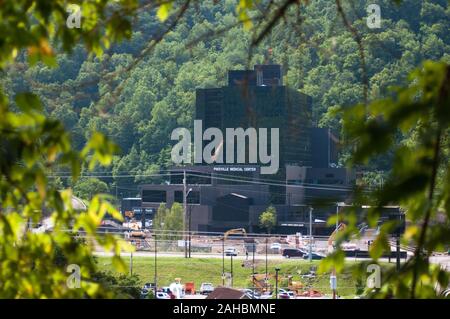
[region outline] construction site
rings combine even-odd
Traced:
[[[206,283],[215,288],[222,287],[243,291],[255,298],[273,298],[275,294],[281,298],[291,299],[306,298],[331,298],[333,294],[330,287],[330,274],[319,274],[317,270],[318,262],[336,249],[336,238],[340,230],[344,231],[346,226],[341,222],[329,236],[313,236],[298,234],[291,235],[247,233],[243,228],[231,229],[224,233],[209,233],[174,231],[169,232],[141,229],[131,222],[124,225],[130,228],[122,229],[124,238],[136,248],[133,253],[124,253],[123,256],[129,256],[130,273],[136,272],[142,267],[146,280],[159,289],[165,289],[175,282],[182,286],[182,298],[204,298],[207,294],[200,293],[200,286]],[[376,235],[377,229],[366,229],[363,234],[351,240],[340,243],[340,248],[345,252],[348,263],[354,265],[370,258],[368,250]],[[397,244],[394,237],[391,242],[391,253],[382,257],[381,261],[388,267],[395,267],[397,263],[404,263],[412,254],[413,248],[401,245],[397,252]],[[344,280],[341,288],[348,294],[354,294],[355,283],[348,284],[348,279],[341,278],[337,280]],[[105,225],[105,232],[114,227]],[[108,256],[99,251],[98,256]]]

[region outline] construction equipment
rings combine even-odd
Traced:
[[[328,246],[329,248],[334,246],[335,237],[339,231],[342,231],[346,229],[346,225],[344,223],[340,223],[336,229],[332,232],[328,239]]]
[[[125,211],[124,215],[129,218],[133,218],[134,216],[134,212],[132,211]]]
[[[247,238],[247,233],[245,229],[243,228],[239,228],[235,229],[231,229],[225,232],[223,236],[217,237],[214,238],[213,241],[223,241],[227,239],[229,235],[236,234],[243,234],[245,238],[246,236]]]
[[[301,293],[300,292],[303,288],[304,287],[302,282],[298,281],[294,281],[292,280],[292,276],[288,276],[288,286],[289,290],[293,291],[297,294]]]
[[[146,236],[145,232],[141,231],[131,231],[130,233],[130,237],[133,238],[145,238]]]
[[[186,282],[184,286],[185,286],[185,294],[195,295],[195,287],[194,282]]]
[[[243,228],[239,228],[235,229],[231,229],[224,233],[224,237],[225,241],[227,239],[229,235],[236,234],[240,234],[238,233],[243,234],[246,238],[247,236],[247,234],[245,229]]]
[[[315,298],[319,298],[323,296],[323,293],[319,291],[314,289],[310,289],[310,290],[305,291],[299,294],[299,296],[306,297]]]
[[[252,278],[252,282],[257,290],[265,292],[266,291],[271,291],[271,285],[267,282],[269,279],[273,277],[271,276],[273,275],[267,274],[267,277],[266,276],[266,274],[255,274],[251,276]],[[267,279],[267,281],[266,282],[266,277]]]

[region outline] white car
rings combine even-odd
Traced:
[[[254,299],[259,299],[261,298],[261,294],[256,291],[254,291],[251,289],[245,289],[243,290],[244,292],[249,298]]]
[[[228,247],[230,248],[225,249],[225,255],[228,256],[237,256],[237,252],[236,248],[232,247]]]
[[[261,293],[260,299],[271,299],[273,298],[273,294],[269,292],[267,292],[262,294]]]
[[[164,292],[157,292],[156,295],[156,299],[171,299],[170,295],[168,293]]]
[[[278,294],[280,299],[286,299],[281,296],[286,296],[290,297],[287,299],[295,299],[295,295],[293,291],[288,290],[284,289],[279,289]]]
[[[275,250],[280,250],[281,248],[281,244],[279,243],[272,243],[270,247],[270,249]]]
[[[342,250],[345,251],[358,251],[360,250],[356,244],[352,243],[343,243],[341,246]]]
[[[203,294],[208,294],[214,291],[214,285],[213,287],[212,283],[202,283],[200,289],[200,293]]]

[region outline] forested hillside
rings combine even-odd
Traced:
[[[161,32],[161,25],[153,13],[142,10],[134,22],[136,26],[130,40],[114,46],[101,59],[89,57],[80,46],[70,54],[58,55],[57,68],[51,68],[41,65],[31,68],[27,65],[26,52],[22,53],[15,63],[1,79],[10,98],[21,91],[32,91],[39,94],[49,115],[61,119],[73,137],[74,143],[80,150],[95,129],[103,132],[120,146],[121,154],[116,157],[108,171],[96,171],[104,180],[111,191],[117,184],[120,193],[134,192],[136,183],[151,179],[150,175],[170,166],[170,133],[177,126],[191,127],[195,103],[195,89],[224,85],[228,69],[242,69],[267,60],[282,64],[285,72],[285,84],[313,96],[313,121],[321,126],[329,126],[336,131],[340,130],[340,120],[332,111],[340,106],[348,106],[362,102],[364,77],[357,42],[339,15],[334,1],[324,0],[312,1],[306,6],[291,9],[288,17],[280,23],[254,48],[250,48],[252,34],[237,23],[235,0],[220,1],[204,1],[201,6],[191,8],[172,31],[143,56],[140,52],[149,46],[149,40],[156,34]],[[425,59],[443,60],[450,64],[450,9],[446,0],[430,1],[406,0],[398,7],[390,1],[375,1],[381,6],[381,29],[369,29],[366,24],[366,6],[374,1],[353,1],[344,7],[349,22],[354,26],[362,40],[368,84],[368,99],[372,100],[389,94],[389,87],[403,83],[407,74]],[[390,169],[380,159],[377,169]],[[101,185],[102,189],[109,189],[107,185]]]

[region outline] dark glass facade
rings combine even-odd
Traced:
[[[245,82],[241,78],[254,78],[250,75],[257,71],[229,71],[229,86],[210,89],[197,89],[196,94],[196,119],[203,121],[203,130],[213,127],[220,129],[225,136],[226,128],[241,128],[245,129],[252,127],[256,129],[267,128],[268,132],[268,147],[271,151],[270,134],[270,128],[279,128],[279,136],[280,168],[287,164],[294,164],[302,166],[311,166],[310,130],[311,124],[311,105],[312,101],[310,97],[297,91],[281,85],[256,85],[256,81]],[[270,74],[264,81],[272,80],[276,83],[282,83],[276,80],[281,75],[269,68]],[[226,147],[223,151],[225,161],[226,155]],[[246,158],[247,164],[249,159],[247,154]],[[246,83],[241,85],[235,83]]]

